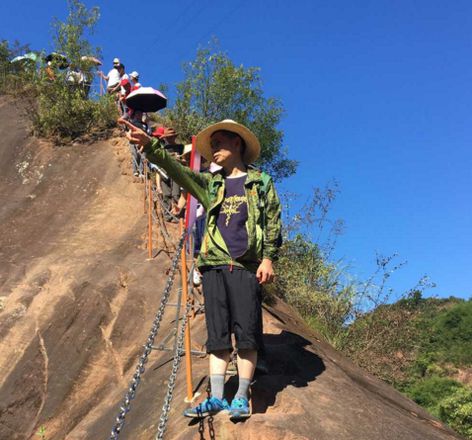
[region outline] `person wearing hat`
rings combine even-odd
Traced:
[[[156,192],[162,196],[162,186],[161,184],[162,180],[168,180],[168,177],[166,173],[162,168],[151,162],[148,162],[149,167],[151,172],[155,173]],[[154,127],[153,132],[152,130],[151,136],[156,138],[161,139],[165,131],[165,127],[159,126],[161,127]]]
[[[169,222],[175,222],[175,213],[178,208],[181,192],[181,187],[173,178],[163,179],[161,177],[161,187],[163,199],[163,204],[165,208],[164,219]],[[178,159],[183,154],[184,146],[176,142],[177,134],[173,128],[165,126],[164,131],[160,138],[164,144],[164,148],[175,158]]]
[[[131,128],[127,136],[142,147],[147,154],[148,159],[163,167],[171,177],[201,202],[207,213],[205,234],[198,259],[198,266],[203,276],[202,284],[205,301],[205,313],[208,336],[206,347],[209,353],[211,396],[195,407],[187,409],[183,414],[188,417],[202,417],[215,414],[223,410],[228,410],[232,419],[236,420],[251,416],[248,401],[248,390],[257,363],[257,351],[263,347],[262,332],[261,285],[271,282],[275,276],[272,263],[276,258],[280,243],[281,219],[281,205],[272,180],[268,175],[249,166],[256,161],[260,153],[260,145],[258,139],[248,128],[231,120],[225,120],[201,130],[196,139],[196,148],[204,158],[222,167],[220,171],[197,173],[182,165],[169,154],[157,140],[153,140],[143,132],[135,128]],[[233,333],[236,341],[239,381],[239,388],[230,406],[224,398],[224,380],[232,348],[231,337]]]
[[[132,88],[131,91],[133,91],[138,89],[142,86],[141,85],[139,82],[139,74],[137,71],[133,71],[129,76],[130,79],[132,84]]]
[[[183,188],[179,188],[180,192],[180,195],[177,203],[172,206],[171,212],[175,217],[180,218],[185,218],[185,211],[187,203],[187,198],[188,192]],[[190,167],[190,159],[192,148],[192,144],[188,144],[183,147],[183,152],[178,158],[181,163],[185,166]]]
[[[131,93],[131,82],[127,79],[121,79],[120,84],[120,88],[121,90],[119,98],[120,109],[121,111],[122,117],[127,118],[131,116],[133,112],[130,112],[130,110],[126,104],[126,100],[127,96]]]
[[[101,70],[98,73],[100,77],[107,81],[107,92],[110,94],[115,93],[120,87],[120,82],[121,76],[118,69],[121,64],[119,58],[114,58],[113,63],[113,67],[106,76]]]

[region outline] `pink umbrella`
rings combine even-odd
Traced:
[[[166,96],[159,91],[150,87],[141,87],[136,90],[132,92],[127,96],[126,101],[126,105],[135,110],[146,112],[153,112],[157,111],[166,107],[167,101]]]

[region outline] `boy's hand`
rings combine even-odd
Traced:
[[[128,121],[124,119],[120,118],[117,122],[128,127],[129,131],[126,134],[126,136],[131,143],[138,145],[141,149],[151,142],[152,138],[149,135],[139,128],[136,127]]]
[[[263,259],[257,270],[256,275],[257,280],[258,278],[259,284],[271,283],[273,281],[274,277],[274,273],[272,265],[272,261],[268,259]]]

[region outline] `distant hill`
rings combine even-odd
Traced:
[[[445,299],[424,299],[419,295],[390,305],[383,305],[361,317],[352,324],[352,338],[344,350],[362,367],[391,384],[468,438],[472,438],[472,300],[467,301],[452,297]]]

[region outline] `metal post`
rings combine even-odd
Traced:
[[[146,213],[147,201],[146,199],[147,195],[147,184],[146,186],[147,178],[147,160],[144,160],[143,163],[144,184],[144,188],[143,195],[144,193],[143,203],[144,213]]]
[[[152,259],[152,225],[152,216],[153,204],[152,187],[152,183],[150,179],[148,179],[148,181],[144,183],[148,185],[148,259]]]
[[[185,349],[186,373],[187,395],[187,401],[191,402],[193,398],[192,370],[191,347],[190,321],[188,319],[185,331]],[[181,251],[181,269],[182,291],[182,302],[186,311],[188,300],[188,276],[185,243]],[[184,230],[184,220],[180,218],[180,234],[182,234]]]

